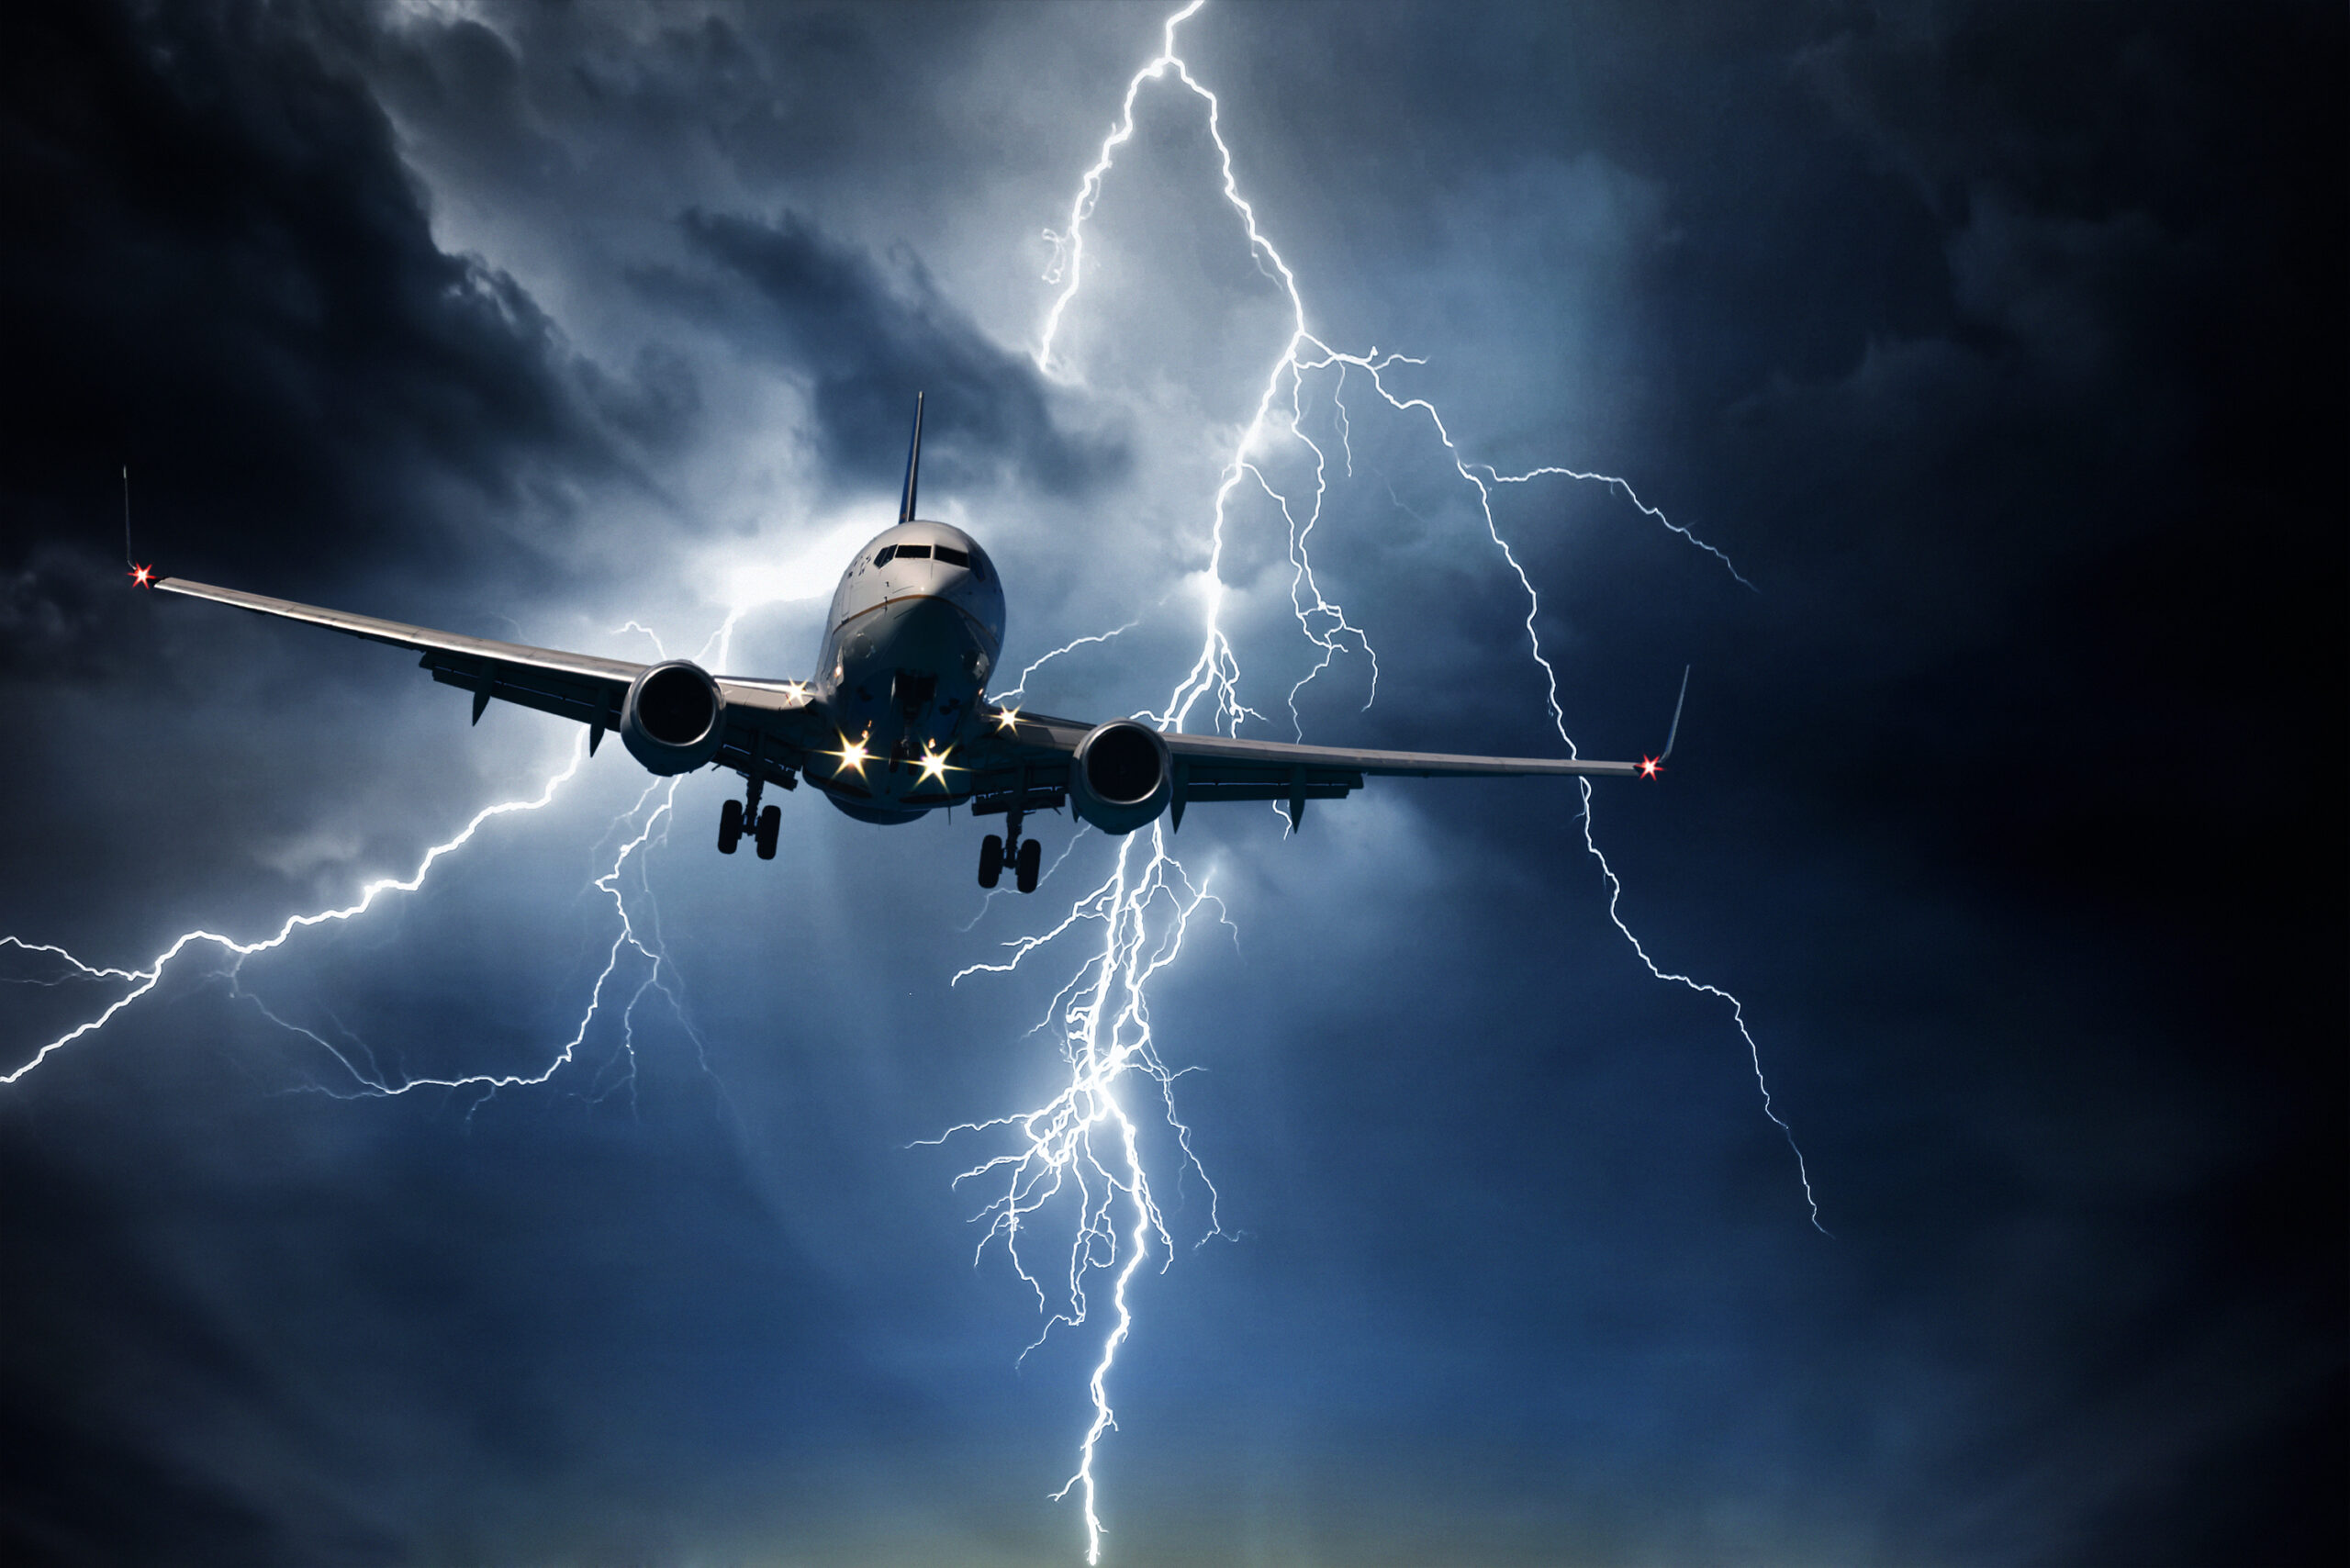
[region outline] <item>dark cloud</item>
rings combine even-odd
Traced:
[[[941,292],[920,259],[901,248],[886,261],[828,238],[805,216],[787,211],[771,222],[696,209],[680,219],[687,240],[736,287],[716,288],[663,270],[646,270],[637,280],[644,292],[762,349],[787,375],[809,386],[819,455],[828,468],[868,483],[901,474],[913,392],[927,392],[926,471],[948,485],[985,477],[1069,496],[1113,480],[1127,468],[1125,450],[1113,437],[1065,429],[1056,417],[1048,386],[1031,360],[994,343]]]
[[[7,431],[10,566],[21,570],[33,538],[84,538],[103,556],[119,522],[118,468],[131,466],[142,549],[185,571],[191,564],[291,589],[391,556],[489,559],[543,549],[546,541],[518,538],[525,518],[562,521],[561,490],[615,465],[558,331],[509,276],[434,245],[425,196],[399,161],[389,124],[364,86],[323,63],[297,12],[227,3],[187,7],[88,6],[27,21],[8,49],[3,122],[12,236],[0,259],[14,379]]]
[[[1140,1278],[1108,1470],[1112,1561],[2326,1562],[2344,1545],[2344,20],[2338,7],[1208,7],[1189,36],[1250,191],[1333,341],[1412,351],[1472,461],[1606,466],[1735,555],[1756,593],[1595,486],[1514,487],[1497,515],[1538,586],[1572,727],[1593,752],[1656,744],[1684,659],[1697,667],[1668,785],[1594,795],[1628,919],[1660,961],[1736,990],[1838,1238],[1814,1233],[1724,1004],[1646,978],[1616,931],[1570,795],[1529,786],[1389,782],[1281,834],[1270,812],[1190,815],[1179,844],[1234,916],[1161,976],[1152,1012],[1237,1240]],[[957,286],[1059,217],[1155,19],[1129,10],[487,8],[473,21],[367,10],[87,10],[18,25],[6,99],[11,345],[25,344],[0,611],[19,737],[1,810],[6,928],[118,961],[186,923],[249,932],[393,865],[529,774],[540,720],[499,712],[476,729],[397,657],[108,594],[117,450],[181,476],[176,504],[232,568],[325,576],[347,542],[515,610],[546,595],[533,561],[574,510],[619,519],[619,569],[666,588],[679,539],[645,498],[741,468],[729,398],[781,384],[823,485],[893,487],[912,391],[930,391],[934,479],[1192,524],[1227,437],[1218,343],[1185,311],[1264,284],[1196,210],[1197,118],[1159,95],[1100,210],[1102,297],[1151,301],[1166,429],[1114,425],[1121,388],[1047,384]],[[608,745],[574,798],[449,862],[434,893],[150,1004],[0,1096],[5,1538],[17,1555],[71,1561],[1040,1560],[1069,1549],[1072,1519],[1032,1500],[1066,1473],[1087,1347],[1059,1333],[1014,1372],[1034,1298],[995,1261],[967,1273],[969,1148],[908,1145],[1028,1097],[1054,1047],[1026,1031],[1064,972],[942,981],[1013,931],[1002,899],[970,933],[969,822],[875,834],[789,799],[786,855],[766,868],[709,851],[720,782],[689,778],[644,862],[694,1034],[653,993],[548,1090],[466,1101],[331,1101],[332,1062],[252,1002],[405,1064],[532,1058],[566,1037],[611,935],[588,851],[643,783]],[[1354,660],[1304,700],[1309,740],[1538,749],[1550,744],[1516,593],[1422,424],[1379,412],[1355,386],[1315,558],[1382,651],[1381,702],[1360,713]],[[1245,498],[1226,556],[1256,700],[1274,710],[1292,659],[1279,517]],[[1163,692],[1156,623],[1051,669],[1063,692]],[[74,990],[6,984],[8,1040],[82,1014]],[[1101,630],[1006,567],[1022,638]],[[1120,556],[1105,580],[1124,615],[1189,601]],[[1173,263],[1119,244],[1193,227]],[[442,218],[489,252],[469,261],[432,241]],[[1038,528],[1038,563],[1088,552]]]

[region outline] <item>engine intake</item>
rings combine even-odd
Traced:
[[[724,701],[714,678],[698,665],[684,659],[650,666],[636,678],[627,692],[619,731],[626,749],[654,775],[667,776],[688,772],[708,764],[715,756],[722,739]]]
[[[1080,742],[1071,760],[1069,795],[1072,810],[1080,818],[1107,834],[1122,835],[1151,822],[1165,811],[1172,795],[1172,758],[1163,737],[1155,729],[1134,720],[1117,720],[1096,727]]]

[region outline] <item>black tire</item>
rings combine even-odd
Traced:
[[[979,886],[992,890],[998,884],[1003,866],[1003,842],[998,834],[989,834],[983,839],[978,877]]]
[[[1041,842],[1030,837],[1023,843],[1019,850],[1015,870],[1017,889],[1024,894],[1033,892],[1038,884],[1041,861]]]
[[[778,805],[767,804],[759,815],[756,832],[756,850],[758,857],[764,860],[772,860],[776,856],[779,834],[780,814]]]
[[[742,801],[730,798],[722,804],[718,837],[718,847],[721,853],[730,855],[735,853],[744,830],[744,817]]]

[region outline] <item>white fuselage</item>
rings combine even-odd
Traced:
[[[816,693],[836,718],[844,747],[860,746],[868,761],[828,778],[812,769],[808,777],[838,808],[864,821],[906,822],[963,792],[919,765],[925,754],[942,754],[979,731],[978,708],[1003,644],[1005,599],[994,565],[968,535],[946,524],[916,520],[893,526],[862,546],[840,580],[829,611],[817,665]]]

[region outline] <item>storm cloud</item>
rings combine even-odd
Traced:
[[[508,526],[529,495],[610,475],[617,459],[592,417],[558,331],[509,276],[433,244],[424,192],[399,159],[388,120],[362,84],[327,67],[301,33],[262,7],[227,6],[61,11],[18,28],[6,65],[12,237],[4,252],[17,386],[7,441],[18,458],[10,566],[40,537],[104,537],[97,521],[120,510],[109,481],[127,462],[151,512],[146,544],[200,550],[221,569],[308,586],[319,564],[375,565],[386,548],[508,560],[519,547]]]
[[[749,341],[787,375],[809,383],[819,458],[845,476],[872,482],[903,468],[910,386],[929,392],[934,414],[926,420],[925,445],[936,476],[968,486],[980,477],[1029,485],[1049,493],[1080,493],[1123,472],[1122,450],[1106,439],[1064,431],[1053,419],[1046,383],[1031,360],[991,342],[951,303],[911,252],[897,254],[895,274],[874,258],[828,239],[804,216],[788,211],[771,222],[694,210],[679,220],[689,245],[739,287],[696,289],[671,273],[646,273],[638,281],[648,296],[692,312],[707,325],[721,326],[738,342]]]
[[[1246,189],[1328,342],[1418,355],[1391,384],[1439,404],[1462,462],[1606,470],[1734,558],[1751,590],[1606,487],[1552,477],[1495,491],[1572,732],[1591,755],[1650,751],[1695,666],[1664,785],[1594,790],[1590,827],[1623,883],[1613,905],[1572,793],[1520,782],[1383,781],[1285,834],[1270,811],[1193,809],[1175,846],[1224,907],[1154,985],[1151,1018],[1231,1233],[1203,1249],[1204,1193],[1168,1193],[1177,1255],[1139,1278],[1103,1474],[1110,1562],[2330,1562],[2344,1547],[2344,777],[2345,25],[2339,6],[1206,6],[1182,34]],[[0,795],[0,932],[129,965],[191,925],[250,936],[336,902],[564,766],[576,737],[543,715],[468,711],[400,655],[121,587],[119,469],[129,464],[142,554],[230,586],[632,658],[733,629],[737,666],[802,675],[816,600],[737,606],[733,577],[888,522],[913,392],[929,394],[928,481],[1003,566],[1018,666],[1070,638],[1130,626],[1041,670],[1038,704],[1101,717],[1161,700],[1195,653],[1215,486],[1288,321],[1223,200],[1199,100],[1150,84],[1089,229],[1089,278],[1046,376],[1033,362],[1056,229],[1163,18],[1128,6],[117,5],[13,18],[0,62],[0,312],[14,373],[0,467],[0,683],[14,741]],[[778,862],[711,851],[724,779],[690,776],[618,886],[671,958],[626,1022],[607,1012],[543,1089],[367,1096],[339,1056],[403,1072],[543,1067],[570,1037],[615,934],[601,872],[646,781],[610,745],[543,812],[498,819],[421,892],[234,967],[207,958],[0,1094],[0,1541],[55,1562],[1075,1561],[1067,1476],[1093,1341],[1039,1330],[1034,1294],[968,1230],[975,1147],[918,1141],[1028,1102],[1058,1065],[1035,1024],[1074,960],[946,982],[1058,913],[1108,851],[1087,835],[1036,899],[980,898],[968,819],[873,831],[789,796]],[[1347,653],[1298,700],[1306,740],[1516,752],[1557,747],[1519,587],[1427,419],[1385,409],[1356,378],[1305,377],[1295,409],[1326,457],[1312,558],[1381,659]],[[1248,485],[1224,520],[1224,620],[1269,737],[1317,651],[1296,634],[1289,524]],[[116,992],[18,949],[0,968],[0,1061],[11,1067]],[[1727,1002],[1649,976],[1610,909],[1663,966],[1734,991],[1822,1202],[1818,1232]],[[1271,482],[1309,493],[1304,447],[1252,453]]]

